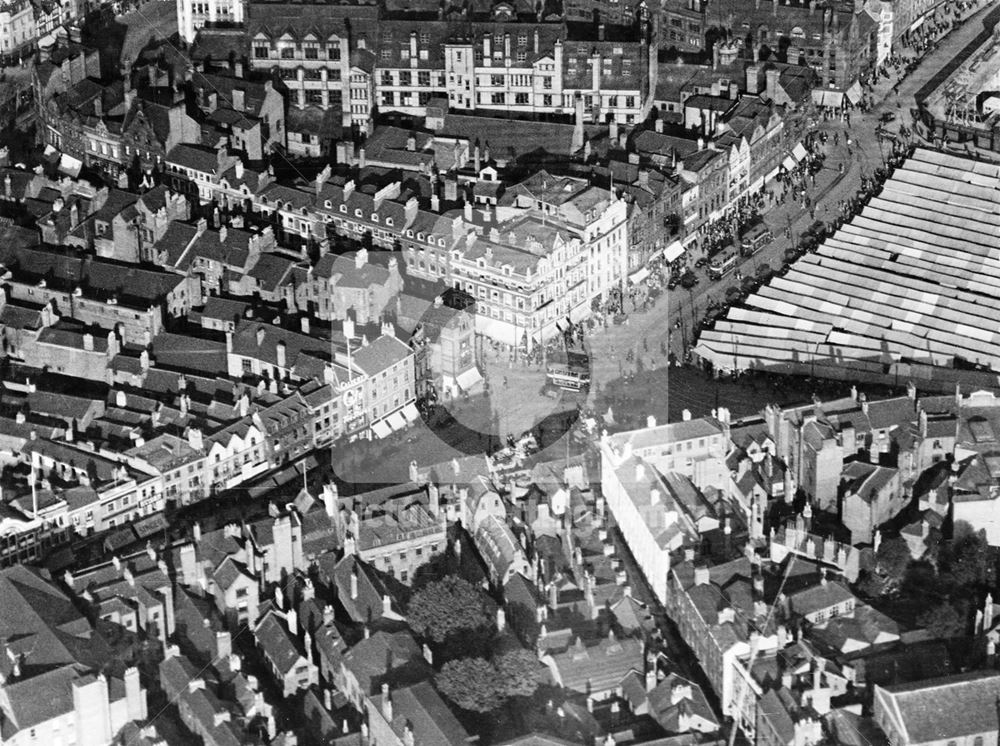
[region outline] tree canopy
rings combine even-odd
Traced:
[[[951,638],[961,635],[965,629],[960,616],[949,602],[943,602],[928,609],[918,616],[917,621],[920,626],[925,628],[937,638]]]
[[[912,559],[909,548],[905,540],[899,536],[890,536],[881,541],[876,557],[880,572],[891,580],[899,581],[904,577],[906,569]]]
[[[536,671],[539,665],[537,657],[528,650],[517,648],[497,653],[492,662],[480,657],[463,658],[447,662],[437,675],[435,681],[442,694],[463,709],[478,712],[489,712],[499,707],[512,697],[525,697],[533,695],[538,686]]]
[[[440,645],[459,636],[479,634],[492,634],[495,628],[496,604],[487,594],[467,581],[455,575],[448,575],[439,580],[433,581],[416,591],[409,603],[407,618],[412,629],[420,636]]]
[[[504,689],[505,695],[509,697],[520,696],[531,696],[536,690],[538,686],[536,671],[539,665],[539,661],[536,655],[526,649],[513,649],[494,656],[493,663]]]
[[[945,571],[949,573],[956,587],[965,588],[984,585],[990,582],[993,574],[991,565],[990,550],[985,538],[982,534],[973,532],[972,527],[960,521],[955,525],[953,542],[942,549],[940,563]]]
[[[478,712],[489,712],[500,706],[504,700],[503,683],[499,680],[496,668],[488,661],[481,657],[457,659],[446,663],[436,677],[435,682],[443,695],[463,709]]]

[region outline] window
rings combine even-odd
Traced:
[[[421,87],[429,87],[431,84],[429,71],[419,71],[418,74],[418,85]]]
[[[412,74],[408,71],[403,71],[399,73],[400,79],[399,86],[411,86],[412,82]]]
[[[542,79],[542,88],[548,90],[552,89],[552,76],[544,76]]]
[[[505,94],[501,92],[502,93],[493,93],[491,96],[491,103],[495,105],[505,105]]]
[[[255,58],[260,59],[267,59],[269,56],[269,47],[265,46],[255,46],[254,51]]]
[[[551,107],[553,104],[553,98],[551,94],[543,95],[543,105],[546,107]]]
[[[318,45],[314,44],[308,44],[304,49],[304,55],[306,59],[313,60],[317,60],[319,55],[319,50]]]
[[[500,75],[491,75],[490,78],[490,85],[496,87],[504,87],[504,76]]]
[[[528,105],[529,101],[529,97],[527,93],[515,93],[515,105]]]
[[[419,39],[421,44],[426,45],[430,43],[430,34],[427,32],[420,32]]]
[[[281,49],[280,55],[282,59],[293,59],[295,50],[293,46],[286,46]]]

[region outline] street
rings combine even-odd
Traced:
[[[936,75],[962,49],[981,32],[983,18],[998,5],[997,1],[987,3],[967,17],[963,23],[943,37],[938,46],[921,60],[915,70],[899,83],[897,95],[892,92],[898,78],[881,78],[867,93],[874,105],[867,111],[851,110],[849,121],[834,117],[819,121],[812,131],[828,134],[828,141],[822,148],[826,155],[823,169],[817,174],[815,186],[808,189],[807,193],[815,208],[815,220],[830,222],[837,218],[840,202],[852,199],[861,189],[862,180],[882,165],[882,154],[876,130],[883,114],[890,111],[897,116],[883,128],[896,136],[903,125],[912,129],[911,109],[915,107],[914,94]],[[798,238],[815,221],[801,204],[791,198],[767,210],[762,217],[776,238],[753,257],[740,259],[736,268],[720,280],[710,281],[704,268],[695,270],[700,283],[689,291],[680,287],[668,293],[670,300],[665,309],[656,311],[680,325],[671,339],[671,350],[680,357],[694,342],[693,328],[703,317],[710,302],[724,303],[726,289],[738,283],[735,278],[738,270],[745,276],[753,276],[760,265],[767,264],[775,271],[783,265],[785,251],[795,246]],[[916,56],[912,50],[903,50],[904,56]],[[844,174],[838,173],[841,163],[844,167]],[[787,228],[792,233],[790,238],[785,235]],[[886,149],[890,146],[883,142],[881,148]]]

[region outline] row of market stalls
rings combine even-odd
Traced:
[[[812,100],[815,105],[833,109],[841,109],[847,106],[852,107],[857,105],[861,100],[863,95],[861,86],[859,82],[855,81],[846,91],[827,89],[821,89],[817,88],[812,90]]]
[[[997,274],[998,242],[997,214],[1000,209],[1000,166],[929,150],[918,150],[891,178],[863,211],[824,242],[817,251],[798,260],[784,277],[776,277],[700,335],[694,353],[720,371],[758,369],[821,374],[823,367],[879,373],[901,362],[952,368],[957,360],[1000,371],[1000,278]]]

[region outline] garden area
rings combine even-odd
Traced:
[[[997,552],[987,544],[984,532],[975,532],[969,524],[958,520],[951,526],[944,524],[936,542],[922,559],[914,560],[904,537],[888,530],[879,542],[871,564],[862,571],[855,588],[873,606],[906,627],[925,629],[931,637],[946,642],[956,665],[974,666],[981,662],[986,646],[977,625],[977,611],[987,594],[997,592]]]

